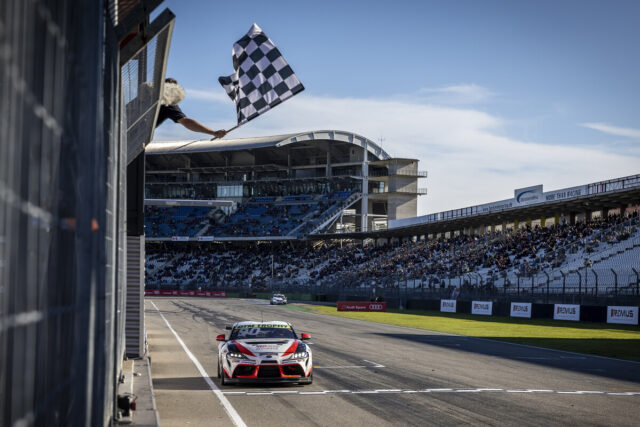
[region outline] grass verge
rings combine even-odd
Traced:
[[[639,326],[592,323],[578,323],[541,319],[528,319],[501,317],[481,317],[476,315],[408,310],[401,312],[391,310],[385,313],[365,312],[338,312],[335,307],[300,304],[286,306],[301,311],[393,325],[503,341],[581,353],[636,361],[640,362],[640,330]]]

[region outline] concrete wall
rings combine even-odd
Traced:
[[[417,213],[417,198],[412,195],[398,195],[390,195],[388,199],[388,219],[400,219],[404,218],[415,217]]]

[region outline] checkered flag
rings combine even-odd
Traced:
[[[233,45],[233,56],[234,74],[227,77],[220,77],[219,81],[226,91],[228,95],[236,104],[238,126],[249,121],[305,89],[280,52],[259,27],[254,23],[248,33]]]

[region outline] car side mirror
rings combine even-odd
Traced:
[[[219,334],[218,336],[217,334],[216,341],[226,341],[225,336],[224,334]]]
[[[225,325],[225,329],[227,330],[231,330],[232,328],[232,327],[227,325],[226,327]]]
[[[301,340],[307,340],[311,339],[311,335],[308,333],[302,333],[301,336]]]

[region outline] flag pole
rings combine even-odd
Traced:
[[[181,149],[194,143],[202,141],[203,140],[194,140],[173,149],[173,151],[180,149]],[[237,125],[227,130],[226,131],[225,135],[241,126],[241,124],[237,124]],[[220,138],[214,137],[209,140],[212,141]]]

